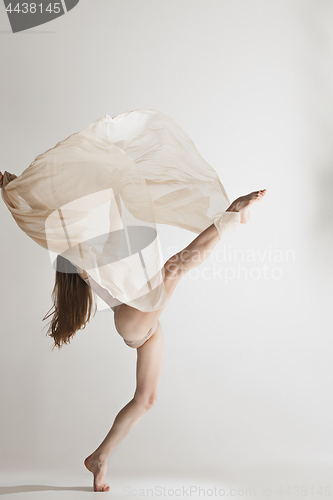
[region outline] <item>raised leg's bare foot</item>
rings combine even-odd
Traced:
[[[107,462],[101,459],[93,453],[85,459],[84,464],[89,471],[93,473],[94,477],[94,482],[93,484],[95,492],[100,491],[109,491],[110,487],[107,483],[103,481],[107,470]]]
[[[246,223],[249,218],[249,208],[251,204],[260,201],[266,193],[266,189],[263,190],[256,191],[249,194],[236,199],[229,207],[226,211],[236,212],[240,212],[240,223]]]

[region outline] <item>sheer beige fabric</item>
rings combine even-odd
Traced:
[[[115,304],[126,303],[142,311],[152,311],[165,306],[169,301],[163,285],[163,259],[156,229],[156,223],[173,225],[198,234],[214,222],[221,238],[224,232],[236,229],[239,224],[239,214],[224,212],[230,203],[216,172],[200,155],[190,138],[173,119],[163,113],[152,110],[135,110],[112,117],[107,115],[97,120],[80,132],[73,134],[36,158],[19,177],[4,171],[2,197],[19,227],[38,244],[48,250],[53,264],[58,253],[90,275],[115,298]]]

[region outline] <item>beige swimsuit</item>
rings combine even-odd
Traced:
[[[115,305],[116,300],[106,289],[102,287],[90,276],[87,278],[80,277],[92,288],[98,296],[108,304],[114,313],[114,320],[115,326],[117,331],[123,339],[126,344],[130,347],[135,348],[141,347],[156,331],[158,326],[158,320],[155,323],[142,340],[129,340],[124,338],[119,328],[118,321],[118,316],[121,308],[124,304],[122,303]]]

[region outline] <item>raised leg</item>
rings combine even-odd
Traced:
[[[217,221],[208,227],[201,233],[185,248],[168,259],[164,265],[164,286],[169,299],[171,297],[182,276],[194,268],[198,266],[208,258],[214,248],[220,240],[223,230]],[[143,312],[124,304],[117,318],[119,327],[124,337],[130,340],[139,340],[145,335],[158,319],[163,312],[164,308],[149,312]],[[241,224],[247,222],[249,215],[249,207],[254,203],[260,201],[265,194],[266,190],[252,192],[235,200],[225,212],[238,212]]]
[[[99,446],[90,456],[85,459],[85,466],[94,474],[94,491],[109,491],[110,487],[103,481],[107,470],[107,461],[109,456],[116,447],[129,433],[136,425],[145,413],[154,406],[157,396],[157,392],[162,370],[163,358],[163,337],[160,322],[154,335],[140,347],[137,350],[136,388],[133,399],[118,413],[109,432],[103,441]]]

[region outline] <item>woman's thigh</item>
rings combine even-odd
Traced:
[[[163,360],[163,337],[160,323],[155,333],[147,342],[137,349],[136,385],[134,399],[140,402],[140,398],[143,403],[150,402],[152,405],[155,401],[161,376]]]

